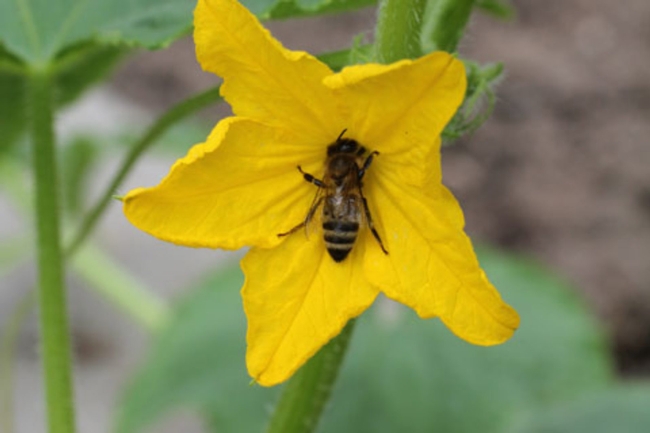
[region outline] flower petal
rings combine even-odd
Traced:
[[[392,170],[400,172],[403,176],[402,182],[422,186],[433,178],[441,179],[439,164],[439,135],[462,102],[467,84],[463,63],[444,52],[435,52],[415,60],[404,60],[388,65],[369,64],[347,67],[339,73],[325,78],[324,83],[332,89],[345,106],[341,108],[346,114],[347,136],[354,138],[367,148],[379,152],[386,157],[383,163],[393,165]],[[433,160],[439,166],[423,170],[423,164]]]
[[[247,364],[250,375],[261,385],[270,386],[284,381],[342,329],[349,319],[359,315],[373,303],[378,291],[370,286],[363,273],[362,260],[364,249],[362,234],[348,257],[342,263],[337,263],[328,255],[322,238],[314,233],[307,238],[302,230],[288,237],[287,241],[272,250],[253,248],[242,261],[242,268],[247,278],[242,292],[248,323],[247,343]]]
[[[415,188],[398,186],[388,173],[379,173],[367,187],[368,200],[389,255],[384,255],[377,245],[368,246],[364,264],[365,272],[370,281],[380,287],[387,296],[411,307],[423,318],[438,316],[452,332],[469,342],[481,345],[499,344],[510,338],[520,323],[516,312],[502,300],[479,266],[469,239],[463,231],[464,220],[459,206],[449,191],[443,187],[437,195],[425,195]]]
[[[220,76],[225,80],[220,92],[231,106],[236,115],[252,118],[271,125],[292,126],[300,133],[306,133],[325,144],[334,140],[342,130],[341,125],[331,91],[322,85],[322,78],[333,73],[327,66],[308,53],[287,50],[263,28],[254,16],[236,0],[199,0],[194,17],[195,32],[194,37],[198,59],[204,69]]]
[[[307,169],[321,168],[322,152],[302,145],[288,132],[266,126],[249,119],[239,118],[228,118],[221,121],[210,135],[206,143],[194,146],[184,158],[176,162],[167,176],[157,187],[133,189],[124,199],[124,212],[132,224],[160,239],[187,246],[234,249],[247,245],[270,247],[278,244],[284,239],[277,236],[304,220],[316,188],[305,181],[295,167],[300,163]]]

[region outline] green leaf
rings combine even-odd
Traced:
[[[48,64],[67,48],[88,41],[101,41],[108,44],[134,44],[150,47],[158,47],[170,42],[176,37],[189,29],[194,2],[186,0],[51,0],[5,0],[0,3],[0,42],[4,43],[7,50],[28,64]]]
[[[269,402],[273,401],[278,390],[252,386],[244,364],[245,342],[245,319],[239,296],[239,289],[243,282],[241,271],[235,266],[208,279],[187,299],[179,305],[174,318],[157,340],[149,357],[129,388],[118,415],[116,432],[121,433],[137,432],[168,411],[180,407],[193,407],[205,415],[217,432],[248,432],[261,431],[265,421]]]
[[[128,54],[129,50],[123,47],[105,46],[90,43],[78,46],[65,52],[58,61],[54,70],[55,76],[57,104],[61,106],[72,102],[91,86],[100,81]]]
[[[467,87],[465,97],[463,103],[452,119],[446,126],[442,134],[445,144],[448,144],[464,135],[472,133],[477,129],[488,119],[492,112],[496,102],[495,89],[499,82],[503,74],[504,69],[501,63],[482,65],[468,60],[464,60],[465,67],[467,72]]]
[[[437,320],[421,320],[401,306],[381,303],[360,318],[332,401],[319,431],[326,433],[392,433],[399,431],[414,433],[437,431],[449,433],[502,433],[510,418],[546,403],[563,400],[591,390],[603,388],[610,383],[612,368],[600,330],[572,289],[537,266],[519,258],[489,250],[480,250],[481,263],[506,300],[513,304],[522,316],[522,326],[511,341],[501,346],[488,348],[469,345],[454,336]],[[244,365],[245,341],[245,321],[238,292],[243,280],[239,271],[231,270],[206,281],[179,307],[176,318],[156,342],[149,356],[126,393],[118,420],[118,433],[135,433],[177,407],[193,407],[207,418],[213,431],[261,431],[278,390],[247,386],[249,380]]]
[[[332,70],[336,71],[340,71],[344,67],[351,64],[351,52],[350,48],[338,51],[325,53],[318,56],[318,59],[328,65]]]
[[[512,416],[538,405],[560,400],[608,385],[611,379],[612,368],[600,331],[582,303],[567,285],[527,261],[491,250],[480,250],[480,257],[482,265],[505,299],[517,309],[522,318],[522,324],[512,340],[500,346],[487,348],[470,345],[456,338],[437,320],[423,321],[410,312],[396,317],[384,314],[378,308],[366,317],[354,336],[348,367],[333,398],[330,417],[326,419],[323,432],[353,431],[357,432],[390,433],[403,430],[412,433],[439,431],[449,433],[502,433]],[[357,422],[357,430],[346,430],[345,426]]]
[[[476,6],[485,12],[495,17],[500,19],[509,20],[513,19],[515,15],[515,11],[513,7],[508,0],[503,1],[501,0],[477,0]]]
[[[24,113],[25,111],[24,99],[25,95],[24,90],[25,82],[22,73],[22,65],[8,54],[0,44],[0,132],[0,154],[9,147],[9,144],[14,142],[20,135],[24,129],[25,125]]]
[[[75,100],[80,94],[107,74],[126,53],[127,49],[123,48],[85,44],[69,50],[61,56],[53,70],[56,102],[57,107],[63,106]],[[7,148],[23,133],[25,126],[25,89],[26,77],[28,73],[27,68],[0,47],[0,129],[2,133],[0,140],[0,152]]]
[[[650,382],[641,384],[629,385],[622,385],[601,392],[585,395],[575,399],[550,406],[536,412],[518,422],[507,433],[626,433],[639,433],[648,431],[650,427]]]
[[[366,63],[373,56],[373,46],[369,44],[362,44],[359,42],[355,42],[353,46],[350,48],[338,51],[322,53],[317,56],[319,60],[320,60],[326,64],[334,71],[339,71],[348,65],[360,63]]]
[[[3,0],[0,4],[0,42],[5,44],[7,50],[28,64],[42,64],[50,62],[68,47],[85,42],[92,41],[115,45],[119,44],[136,45],[152,48],[163,47],[190,29],[195,2],[188,0],[30,0]],[[376,0],[242,0],[245,5],[262,18],[283,18],[349,10],[376,4]]]

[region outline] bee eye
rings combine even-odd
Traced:
[[[345,140],[341,145],[340,151],[344,153],[353,153],[357,151],[358,146],[355,140]]]
[[[349,139],[339,139],[328,148],[328,155],[330,156],[337,153],[355,153],[359,149],[359,145],[355,140]]]

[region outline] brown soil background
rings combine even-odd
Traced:
[[[443,160],[445,181],[464,206],[470,235],[533,256],[570,280],[583,294],[611,333],[619,368],[626,375],[650,374],[650,125],[650,2],[644,0],[609,1],[605,0],[551,0],[537,2],[514,1],[518,19],[508,24],[476,13],[460,49],[463,56],[484,62],[505,62],[507,74],[498,91],[498,102],[493,117],[477,132],[444,151]],[[135,55],[117,73],[112,84],[116,90],[148,108],[159,111],[185,97],[217,82],[216,78],[201,71],[194,58],[193,44],[188,38],[163,51]],[[270,23],[271,31],[290,48],[318,52],[347,47],[358,33],[372,34],[376,11],[371,8],[350,14]]]

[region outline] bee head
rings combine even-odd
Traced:
[[[356,140],[344,138],[338,138],[334,143],[328,146],[327,155],[331,157],[336,154],[355,154],[359,151],[361,147]]]
[[[327,156],[331,157],[337,154],[356,154],[356,156],[362,156],[367,150],[356,141],[357,140],[347,138],[343,138],[343,136],[348,129],[344,129],[340,134],[334,143],[329,146],[328,145]]]

